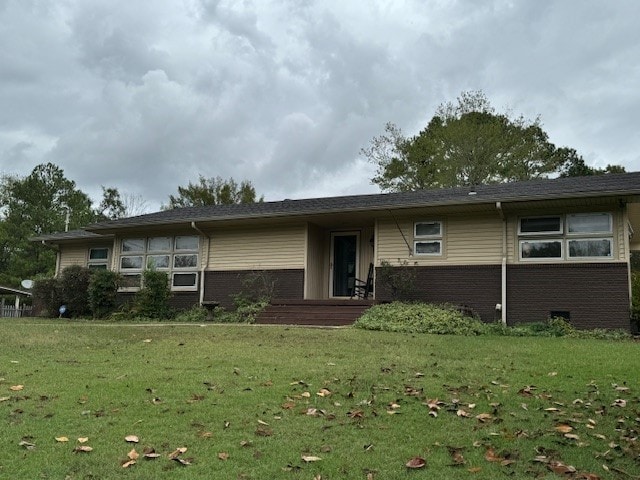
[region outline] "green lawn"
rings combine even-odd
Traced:
[[[639,478],[640,382],[640,343],[555,338],[465,337],[397,334],[348,329],[332,330],[261,326],[125,325],[29,319],[1,319],[0,332],[0,478],[17,479],[316,479],[441,479],[550,478],[619,479]],[[427,460],[423,469],[409,469],[404,465],[415,456]],[[140,455],[135,464],[123,467],[133,449]],[[138,444],[124,441],[129,434],[139,437]],[[160,454],[155,460],[143,457],[144,451]]]

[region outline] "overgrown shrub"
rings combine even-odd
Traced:
[[[176,315],[177,316],[173,319],[177,322],[188,323],[201,323],[207,321],[209,318],[209,312],[204,308],[200,306],[195,306],[190,309],[182,311]]]
[[[57,317],[59,314],[59,308],[63,303],[62,295],[60,289],[60,285],[57,279],[53,278],[46,279],[39,279],[34,282],[33,290],[32,292],[34,305],[40,309],[39,315],[46,317]]]
[[[404,300],[410,297],[415,292],[416,270],[409,266],[407,260],[399,261],[399,266],[393,266],[388,260],[382,260],[380,266],[377,270],[376,277],[376,282],[386,288],[390,293],[392,301]]]
[[[143,272],[143,287],[136,293],[132,309],[135,316],[147,317],[155,319],[166,319],[170,318],[172,313],[169,304],[171,293],[168,276],[165,272],[150,269]]]
[[[632,289],[632,303],[631,318],[635,321],[637,326],[640,326],[640,271],[634,271],[631,273]]]
[[[87,268],[76,265],[72,265],[62,270],[59,280],[60,290],[63,303],[66,305],[68,313],[72,317],[77,317],[88,316],[91,312],[88,296],[88,288],[92,271]]]
[[[115,272],[108,270],[93,270],[88,288],[88,292],[89,304],[94,318],[103,318],[115,311],[117,304],[117,293],[119,285],[119,280],[120,276]]]
[[[394,332],[466,335],[478,335],[486,332],[486,326],[480,320],[464,315],[453,307],[445,305],[436,305],[421,303],[391,302],[393,303],[376,305],[366,311],[355,323],[355,327],[371,330],[390,331]]]

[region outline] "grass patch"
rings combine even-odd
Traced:
[[[638,372],[640,368],[637,343],[567,338],[531,338],[479,336],[417,335],[349,329],[334,330],[228,325],[126,325],[89,322],[3,319],[0,323],[0,429],[0,478],[104,479],[113,478],[334,479],[471,478],[580,478],[551,471],[564,465],[605,478],[633,478],[640,467],[637,432],[640,428]],[[140,455],[147,446],[162,455],[154,460],[140,459],[126,470],[121,465],[133,447]],[[418,455],[426,460],[424,471],[407,470],[405,463]],[[188,462],[189,466],[167,457],[180,446],[188,449],[178,457]],[[73,453],[79,444],[93,447],[89,453]],[[124,442],[127,435],[139,436],[139,444]],[[322,460],[306,462],[302,457],[318,457]],[[58,442],[55,437],[67,437],[69,442]]]

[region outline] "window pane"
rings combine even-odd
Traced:
[[[441,255],[441,241],[434,241],[432,242],[415,242],[414,244],[415,254],[420,255]]]
[[[177,273],[173,275],[173,281],[172,285],[175,287],[191,287],[196,286],[197,274],[195,273]]]
[[[415,224],[415,236],[441,236],[441,222],[420,222]]]
[[[586,239],[584,240],[569,240],[569,257],[612,257],[612,241],[609,239]]]
[[[96,263],[94,264],[89,264],[88,267],[91,270],[95,269],[98,270],[105,270],[107,269],[107,265],[106,264]]]
[[[552,240],[550,241],[521,241],[520,243],[521,259],[547,258],[562,258],[562,242],[559,240]]]
[[[612,229],[611,215],[607,213],[598,213],[594,214],[584,214],[568,215],[568,233],[610,233]]]
[[[145,243],[144,239],[124,239],[122,243],[122,252],[143,252]]]
[[[148,251],[152,252],[161,251],[171,251],[172,248],[171,243],[171,237],[152,237],[148,239]]]
[[[91,248],[89,252],[89,259],[92,260],[106,260],[108,257],[108,248]]]
[[[192,250],[190,251],[198,250],[199,238],[196,236],[177,236],[175,240],[176,242],[175,249],[178,250]]]
[[[562,232],[561,218],[557,216],[551,217],[523,218],[520,221],[520,233],[558,233]]]
[[[135,275],[122,275],[120,284],[121,288],[139,288],[141,284],[141,275],[137,274]]]
[[[166,269],[170,268],[170,255],[151,255],[147,257],[147,268],[154,269],[152,268],[159,269]]]
[[[121,259],[121,269],[142,269],[143,263],[142,256],[122,256]]]
[[[193,268],[197,267],[197,255],[194,254],[190,255],[174,255],[174,268]]]

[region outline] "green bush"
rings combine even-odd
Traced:
[[[195,306],[190,309],[178,313],[174,319],[176,322],[189,323],[201,323],[207,321],[209,318],[209,312],[204,308],[200,306]]]
[[[355,327],[371,330],[387,331],[409,333],[420,333],[466,335],[478,335],[487,332],[487,326],[478,319],[466,316],[453,307],[445,305],[436,305],[421,303],[391,302],[393,303],[376,305],[366,311],[355,323]]]
[[[62,272],[59,281],[60,290],[63,302],[66,306],[70,317],[77,317],[88,316],[91,312],[89,304],[88,293],[88,288],[92,271],[87,268],[78,265],[74,265],[65,268]]]
[[[63,303],[62,295],[60,289],[60,285],[57,279],[53,278],[46,279],[39,279],[34,282],[33,291],[33,301],[34,305],[41,309],[39,315],[46,317],[57,317],[59,314],[59,308]]]
[[[117,294],[120,276],[115,272],[108,270],[93,270],[89,283],[88,290],[89,305],[93,314],[94,318],[103,318],[113,312],[117,306]]]
[[[640,271],[634,271],[631,273],[632,291],[632,307],[631,316],[635,321],[640,323]]]
[[[171,294],[168,276],[165,272],[161,272],[154,270],[145,270],[142,281],[144,286],[136,293],[133,305],[132,312],[135,316],[146,317],[156,319],[168,319],[173,315],[169,305],[169,301]]]

